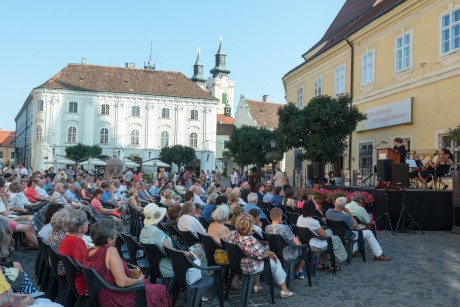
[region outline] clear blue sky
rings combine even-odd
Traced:
[[[284,74],[302,62],[301,55],[320,39],[346,0],[307,1],[303,0],[279,1],[274,0],[196,1],[139,1],[99,0],[69,1],[43,0],[39,1],[9,1],[2,4],[0,16],[0,94],[0,128],[4,130],[15,130],[14,119],[33,88],[39,86],[57,73],[69,63],[80,63],[82,57],[86,57],[88,64],[124,67],[124,62],[134,62],[140,68],[148,58],[151,40],[153,44],[153,58],[159,70],[179,71],[191,78],[198,47],[201,47],[201,57],[207,77],[214,64],[214,56],[218,49],[219,37],[223,36],[224,49],[227,54],[227,65],[231,70],[230,78],[235,81],[235,105],[242,94],[251,99],[261,100],[264,94],[270,95],[270,101],[284,103],[284,90],[281,79]]]

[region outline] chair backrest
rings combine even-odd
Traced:
[[[270,203],[272,202],[264,202],[265,208],[270,211],[273,207],[274,206]]]
[[[271,251],[273,251],[278,258],[283,262],[284,261],[283,252],[284,247],[289,245],[281,234],[276,234],[264,233]]]
[[[158,228],[165,233],[167,233],[167,230],[165,225],[163,224],[165,223],[159,222],[157,225]]]
[[[175,226],[171,225],[167,225],[166,228],[167,229],[167,233],[171,236],[175,236],[182,239],[182,234],[180,232]]]
[[[125,242],[128,248],[129,259],[131,264],[137,265],[137,259],[136,255],[138,250],[143,250],[142,246],[138,241],[137,243],[137,239],[132,236],[127,234],[123,234]]]
[[[210,225],[210,223],[205,217],[201,216],[199,218],[200,222],[202,225],[206,230],[207,232],[207,230]]]
[[[67,278],[68,284],[72,292],[77,296],[79,296],[79,294],[75,286],[75,277],[80,271],[81,273],[81,268],[76,264],[70,256],[66,256],[59,254],[58,253],[59,258],[64,266],[66,278]]]
[[[48,255],[48,251],[46,247],[47,244],[45,243],[41,237],[37,235],[38,246],[43,258],[45,259],[45,263],[47,267],[50,267],[49,257]]]
[[[261,208],[261,210],[265,213],[266,219],[267,221],[271,223],[270,212],[270,210],[266,208]]]
[[[291,207],[292,206],[286,205],[288,206],[283,206],[286,213],[297,213],[296,210]]]
[[[292,225],[292,226],[295,230],[297,236],[299,240],[302,244],[309,244],[311,238],[315,237],[315,236],[309,228],[296,226],[297,225]]]
[[[198,238],[190,231],[183,231],[179,230],[180,234],[181,232],[182,237],[187,245],[189,247],[190,247],[196,244],[196,243],[200,243],[199,238]]]
[[[214,255],[216,250],[218,249],[222,249],[222,247],[218,245],[215,241],[211,236],[205,235],[198,233],[199,238],[202,244],[203,244],[203,248],[205,253],[208,264],[208,266],[214,266],[219,265],[215,262]]]
[[[54,277],[59,280],[66,281],[66,277],[64,276],[59,276],[57,269],[58,264],[60,261],[58,252],[51,246],[50,245],[46,245],[46,248],[47,250],[50,263],[52,272]]]
[[[327,219],[327,222],[329,227],[333,233],[333,234],[338,236],[343,241],[341,242],[345,245],[346,232],[350,231],[350,229],[347,224],[343,221],[334,221]]]
[[[353,215],[354,218],[358,224],[362,224],[364,225],[367,223],[365,223],[355,215]]]
[[[435,172],[435,176],[438,177],[442,177],[446,175],[450,172],[451,165],[447,164],[442,164],[438,165]]]
[[[287,213],[289,220],[291,224],[295,225],[297,224],[297,220],[299,216],[299,214],[295,212],[291,212],[287,211]]]
[[[223,246],[227,253],[231,268],[234,273],[241,275],[243,274],[240,267],[242,258],[243,259],[247,257],[246,256],[244,252],[239,245],[234,244],[221,239],[222,246]]]
[[[82,266],[81,265],[81,269],[85,280],[87,285],[92,285],[87,287],[87,292],[89,296],[92,306],[97,307],[101,306],[99,302],[99,294],[101,290],[104,286],[100,279],[102,279],[97,272],[93,269]]]
[[[235,230],[236,230],[235,226],[231,224],[225,224],[225,225],[230,231]]]
[[[184,251],[179,251],[174,249],[170,249],[165,247],[165,252],[170,258],[174,274],[175,280],[178,284],[184,287],[187,287],[186,276],[187,270],[190,268],[194,268],[192,264],[187,255],[186,256]]]
[[[312,216],[312,218],[316,219],[318,222],[319,220],[319,222],[321,226],[325,226],[328,227],[328,223],[327,225],[322,218],[318,216]]]
[[[253,233],[253,237],[260,241],[266,241],[265,234],[262,230],[262,236],[261,236],[256,232]]]
[[[167,258],[166,254],[155,244],[143,244],[144,251],[146,256],[146,258],[149,264],[150,272],[154,274],[156,278],[157,277],[161,277],[162,276],[161,272],[159,268],[160,262],[162,258]]]

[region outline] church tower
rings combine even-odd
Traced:
[[[205,88],[204,87],[204,85],[206,81],[206,79],[203,74],[203,64],[201,63],[200,56],[200,49],[198,49],[198,53],[196,61],[194,65],[194,74],[191,80],[201,87]]]
[[[213,75],[206,82],[206,89],[209,93],[215,97],[220,100],[220,102],[218,110],[218,114],[224,114],[231,117],[234,99],[234,81],[229,78],[230,70],[226,66],[226,55],[223,49],[222,36],[220,40],[219,48],[215,57],[215,67],[209,72]]]

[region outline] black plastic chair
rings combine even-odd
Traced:
[[[220,266],[213,266],[209,267],[205,266],[199,266],[194,263],[189,258],[183,251],[177,251],[179,250],[165,248],[165,251],[171,260],[172,265],[175,277],[175,284],[173,293],[172,304],[174,306],[179,295],[180,289],[184,288],[187,289],[187,306],[192,307],[201,306],[201,299],[205,291],[211,287],[216,285],[219,298],[219,302],[221,307],[223,306],[223,292],[222,288]],[[214,271],[214,277],[203,275],[201,279],[193,284],[189,285],[186,281],[186,275],[189,268],[195,268],[204,271]]]
[[[144,253],[144,250],[141,244],[132,236],[127,234],[123,234],[125,242],[128,248],[129,259],[129,263],[136,265],[140,267],[143,273],[143,274],[148,275],[150,268],[149,264],[147,260],[143,255],[142,258],[138,258],[139,252],[142,254]]]
[[[166,254],[155,244],[142,244],[148,263],[149,263],[150,273],[151,274],[150,279],[152,283],[155,282],[158,277],[163,285],[164,284],[167,288],[169,293],[172,294],[175,279],[172,277],[167,278],[162,275],[159,267],[161,259],[168,258]]]
[[[145,289],[144,284],[127,287],[122,288],[114,286],[106,281],[93,269],[82,266],[81,265],[81,269],[85,279],[87,285],[92,285],[87,287],[87,291],[92,305],[94,307],[100,307],[99,296],[100,292],[102,288],[107,288],[110,290],[118,292],[136,292],[136,301],[135,306],[143,307],[147,305]]]
[[[56,302],[65,306],[73,306],[76,301],[76,296],[71,293],[67,280],[66,276],[59,276],[57,268],[60,263],[60,258],[58,252],[54,248],[49,245],[46,245],[47,250],[53,276],[58,282],[58,291],[57,295]]]
[[[291,224],[291,225],[295,225],[297,224],[297,220],[299,216],[299,214],[295,212],[291,212],[287,211],[287,215]]]
[[[311,248],[310,241],[312,238],[316,238],[320,240],[324,240],[327,241],[327,249],[331,258],[331,261],[333,272],[336,273],[336,263],[335,256],[333,250],[333,246],[332,237],[319,237],[315,232],[308,228],[303,227],[299,227],[295,225],[292,225],[293,228],[296,229],[296,234],[300,242],[309,246],[310,259],[311,269],[311,274],[316,277],[317,273],[317,269],[321,253],[320,251],[317,251]]]
[[[200,222],[202,225],[206,230],[207,231],[210,225],[210,223],[205,217],[201,216],[199,218]]]
[[[256,232],[253,233],[253,237],[260,241],[266,241],[265,233],[262,230],[262,236],[260,235]]]
[[[211,236],[205,235],[198,233],[198,236],[203,246],[203,249],[209,266],[218,266],[219,264],[215,262],[214,254],[215,256],[215,251],[219,249],[222,250],[223,248],[220,244],[216,243],[216,242]],[[226,266],[220,265],[223,268],[224,281],[228,283],[228,279],[229,265]]]
[[[177,227],[170,225],[168,225],[166,226],[167,232],[171,237],[174,236],[178,237],[179,238],[183,239],[182,235],[178,229],[177,228]]]
[[[298,245],[292,245],[288,242],[287,242],[283,236],[279,234],[275,234],[265,233],[270,250],[274,252],[283,265],[283,267],[286,273],[286,286],[289,288],[292,272],[292,268],[298,261],[303,260],[305,261],[305,266],[306,268],[309,285],[311,288],[311,272],[309,264],[310,263],[308,251],[308,247],[306,244]],[[289,260],[285,259],[283,255],[283,249],[288,246],[295,248],[301,251],[301,254],[297,258]]]
[[[350,265],[353,251],[353,245],[358,242],[358,249],[362,255],[363,262],[366,262],[365,246],[364,241],[363,234],[362,230],[354,230],[349,228],[347,224],[343,221],[333,221],[328,219],[327,222],[333,234],[338,236],[342,241],[344,245],[347,252],[348,256],[346,263]],[[351,235],[352,230],[358,232],[358,238],[353,239]]]
[[[260,218],[260,220],[262,224],[262,229],[263,229],[267,228],[265,227],[271,224],[269,220],[264,218]]]
[[[369,230],[371,230],[373,233],[375,238],[379,237],[377,235],[376,223],[365,223],[358,217],[354,215],[353,216],[358,224],[361,224],[367,226]]]
[[[76,306],[81,306],[90,307],[91,305],[88,295],[80,295],[77,290],[74,282],[75,278],[80,272],[81,275],[81,268],[69,256],[65,256],[60,254],[58,254],[59,257],[64,266],[65,272],[69,287],[72,292],[76,298]]]
[[[261,208],[261,210],[265,213],[266,219],[269,223],[271,223],[270,212],[270,210],[266,208]],[[261,219],[262,221],[262,218]]]
[[[227,252],[231,268],[231,273],[230,280],[232,280],[235,274],[240,274],[242,282],[241,293],[241,301],[240,306],[246,307],[250,300],[252,291],[256,277],[265,274],[269,282],[272,304],[275,304],[273,282],[273,278],[271,272],[271,266],[269,258],[260,259],[251,256],[247,254],[243,251],[239,245],[233,244],[221,239],[222,245]],[[264,261],[264,271],[258,273],[250,274],[244,274],[241,269],[241,262],[243,258],[248,258],[255,261]],[[231,284],[229,283],[226,292],[226,297],[227,299]]]
[[[312,218],[316,219],[320,224],[321,226],[328,227],[328,224],[324,222],[323,218],[322,218],[318,216],[312,216]]]
[[[40,283],[40,287],[41,291],[46,293],[45,297],[51,300],[55,300],[57,294],[58,288],[58,284],[53,275],[51,271],[51,265],[49,260],[48,253],[46,246],[46,244],[40,236],[37,236],[38,245],[44,261],[44,265],[41,274],[43,275],[39,276]]]
[[[188,247],[194,246],[196,243],[200,243],[200,240],[190,231],[183,231],[179,230],[180,233],[185,242]]]

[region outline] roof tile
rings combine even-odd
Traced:
[[[277,128],[279,119],[278,114],[278,109],[284,105],[282,104],[251,100],[246,99],[246,103],[249,107],[250,113],[253,119],[256,121],[257,127],[264,127],[268,129],[273,129]]]

